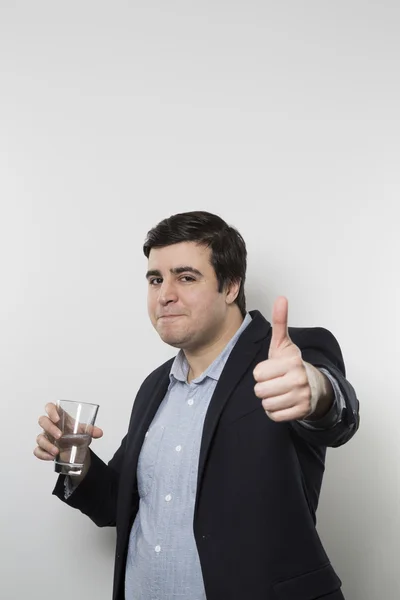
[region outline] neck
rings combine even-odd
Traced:
[[[239,309],[230,320],[225,328],[223,328],[215,338],[206,345],[196,349],[184,349],[185,356],[189,365],[188,380],[189,383],[201,375],[212,363],[219,355],[241,326],[243,322],[243,317]]]

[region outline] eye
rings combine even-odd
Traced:
[[[149,285],[152,286],[156,285],[162,282],[162,278],[158,278],[154,277],[149,279]]]
[[[194,282],[195,280],[195,278],[191,276],[187,275],[185,275],[181,277],[180,280],[186,282]]]

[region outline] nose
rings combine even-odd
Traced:
[[[164,280],[160,288],[159,295],[159,301],[162,306],[166,306],[170,303],[176,302],[178,298],[175,290],[175,286],[170,282]]]

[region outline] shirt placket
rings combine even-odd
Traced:
[[[176,533],[173,529],[177,510],[184,510],[182,495],[182,488],[179,484],[182,474],[184,481],[192,471],[188,467],[188,456],[192,457],[199,445],[196,422],[199,417],[199,404],[197,400],[199,391],[199,385],[191,383],[177,382],[175,389],[176,394],[172,393],[171,402],[160,422],[168,433],[164,436],[160,451],[161,462],[157,466],[162,473],[161,479],[162,483],[158,492],[159,496],[156,501],[160,509],[156,537],[154,541],[152,566],[154,587],[153,591],[154,599],[164,600],[163,589],[165,582],[162,578],[165,573],[174,579],[176,574],[168,571],[169,566],[175,562],[168,557],[168,552],[173,551],[169,546],[169,542]],[[182,468],[183,462],[187,472],[183,473]],[[193,485],[187,486],[192,489]]]

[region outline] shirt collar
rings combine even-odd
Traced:
[[[234,335],[222,351],[202,374],[198,378],[193,379],[191,383],[198,384],[202,382],[207,377],[218,381],[223,370],[230,353],[238,340],[240,336],[252,320],[252,317],[247,312],[241,325]],[[189,370],[189,366],[184,353],[181,349],[175,358],[175,359],[171,367],[170,374],[170,384],[177,380],[186,383],[187,381]]]

